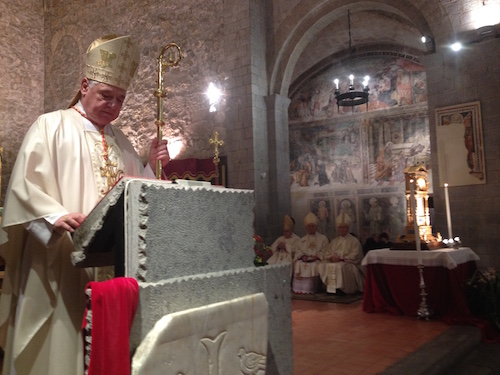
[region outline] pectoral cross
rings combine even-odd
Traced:
[[[106,177],[106,181],[107,189],[100,192],[103,194],[107,194],[121,177],[123,176],[123,171],[118,168],[118,163],[114,162],[109,159],[109,150],[113,147],[107,145],[102,130],[101,134],[103,135],[103,151],[102,158],[105,165],[100,167],[101,177]]]
[[[219,132],[215,131],[212,138],[209,138],[209,143],[214,145],[214,151],[215,157],[214,155],[213,161],[215,166],[216,176],[216,185],[220,184],[219,183],[219,176],[218,165],[220,161],[219,156],[219,151],[218,146],[223,146],[224,142],[223,140],[219,140],[218,137],[218,133]]]
[[[104,166],[100,166],[101,177],[106,177],[106,181],[107,189],[102,191],[103,194],[107,194],[116,183],[123,175],[123,171],[117,169],[117,163],[113,162],[109,160],[106,160]]]

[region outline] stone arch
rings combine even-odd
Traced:
[[[81,78],[84,74],[85,61],[84,54],[85,48],[81,45],[80,30],[75,26],[69,26],[53,34],[50,40],[50,49],[47,53],[46,75],[47,89],[49,100],[46,100],[46,110],[51,110],[69,105],[71,101],[78,91]],[[73,56],[72,65],[76,65],[77,69],[67,70],[68,60],[62,57],[69,54]]]
[[[371,10],[379,10],[395,14],[407,20],[418,29],[421,33],[436,38],[427,19],[436,20],[434,29],[439,30],[440,37],[452,34],[449,20],[440,4],[430,1],[426,1],[416,7],[413,3],[394,0],[370,1],[330,1],[326,0],[311,8],[307,1],[301,1],[294,9],[292,13],[282,24],[275,34],[276,53],[271,71],[269,90],[270,94],[277,94],[288,97],[293,71],[302,52],[320,30],[344,16],[348,9],[353,12]],[[392,46],[396,51],[400,47]],[[418,8],[425,9],[426,14]]]

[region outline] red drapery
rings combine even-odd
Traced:
[[[402,314],[416,317],[421,299],[420,292],[420,278],[418,268],[413,266],[390,265],[384,264],[372,264],[367,266],[363,304],[363,310],[367,312],[382,312],[387,311],[394,314]],[[476,267],[475,261],[460,264],[454,269],[450,270],[444,267],[425,267],[423,273],[426,289],[427,304],[432,311],[434,316],[438,316],[447,319],[454,319],[468,317],[470,313],[465,293],[465,283],[472,275]]]
[[[500,342],[500,334],[485,320],[472,315],[469,308],[465,289],[467,280],[471,277],[476,268],[476,263],[472,261],[460,264],[452,270],[445,267],[425,267],[423,273],[428,308],[432,311],[432,317],[441,319],[449,324],[468,324],[475,325],[481,328],[484,342]],[[420,293],[420,277],[418,267],[410,266],[379,264],[369,264],[366,269],[363,303],[363,311],[371,313],[387,312],[393,314],[402,314],[416,317],[422,297]]]
[[[179,179],[189,179],[209,181],[216,177],[217,173],[213,159],[213,158],[204,159],[188,158],[189,159],[172,160],[163,168],[166,178],[170,180]]]
[[[90,349],[90,362],[88,366],[88,375],[103,375],[116,374],[125,375],[130,374],[130,358],[129,337],[138,302],[139,288],[136,280],[132,278],[119,277],[104,282],[91,282],[87,285],[87,289],[91,289],[91,315],[87,306],[82,324],[82,328],[84,339],[84,348],[86,344],[86,333],[90,329],[91,344]]]

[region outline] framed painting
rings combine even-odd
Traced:
[[[480,106],[480,101],[467,103],[439,108],[436,109],[436,128],[437,148],[439,172],[439,186],[444,186],[445,182],[450,186],[457,186],[481,184],[486,184],[486,176],[485,172],[483,139]]]

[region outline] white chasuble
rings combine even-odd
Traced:
[[[305,262],[300,259],[304,255],[309,257],[316,256],[322,259],[322,254],[324,249],[328,244],[328,238],[324,235],[317,232],[313,235],[306,235],[297,242],[297,250],[295,255],[294,274],[294,278],[305,278],[318,276],[317,267],[317,261]]]
[[[89,281],[87,270],[75,268],[71,263],[70,254],[74,249],[70,235],[66,233],[46,247],[24,228],[25,224],[58,213],[80,212],[87,215],[103,196],[102,189],[107,188],[104,178],[99,174],[101,149],[95,150],[97,139],[84,133],[92,132],[100,137],[99,131],[87,131],[83,117],[74,109],[53,112],[40,116],[29,129],[21,147],[9,182],[0,232],[0,254],[6,261],[5,275],[0,302],[0,344],[5,351],[4,374],[17,375],[79,375],[83,374],[83,351],[81,327],[85,304],[84,288]],[[144,168],[135,150],[123,133],[110,125],[105,126],[106,141],[111,147],[111,160],[129,176],[140,176]]]
[[[362,251],[360,242],[353,236],[348,234],[344,237],[340,236],[331,241],[324,254],[324,261],[318,264],[318,272],[321,279],[325,285],[327,293],[336,293],[338,288],[345,293],[350,294],[363,291],[364,287],[364,275],[361,270]],[[330,259],[334,254],[341,260],[338,262],[331,262]]]

